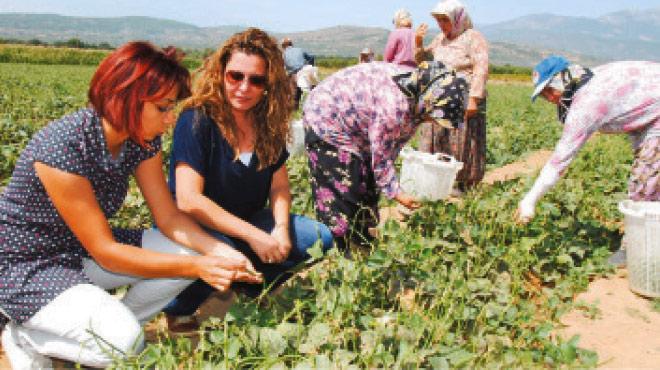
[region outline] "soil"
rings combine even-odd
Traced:
[[[599,356],[599,369],[660,369],[660,313],[652,309],[652,300],[633,294],[628,287],[627,274],[626,269],[619,269],[614,276],[598,279],[590,283],[588,290],[575,298],[576,302],[583,302],[580,309],[576,309],[566,314],[560,319],[562,327],[554,333],[567,340],[576,335],[581,336],[578,345],[582,348],[589,349],[597,352]],[[530,155],[523,160],[488,172],[483,180],[484,184],[493,184],[499,181],[506,181],[519,177],[528,175],[540,170],[550,156],[551,151],[539,151]],[[216,294],[202,306],[198,315],[201,320],[213,316],[222,317],[231,304],[231,300]],[[147,340],[156,340],[158,333],[166,332],[166,324],[162,315],[145,327]],[[404,218],[396,207],[381,210],[382,218],[394,218],[401,222]],[[9,363],[0,347],[0,369],[10,369]],[[55,368],[65,368],[66,364],[58,363]],[[460,201],[455,198],[449,201]]]
[[[587,309],[576,309],[564,315],[560,320],[565,327],[558,330],[557,334],[567,340],[576,335],[580,336],[578,347],[592,350],[598,353],[599,361],[598,369],[660,369],[660,336],[657,332],[660,328],[660,312],[652,310],[652,300],[634,294],[628,287],[627,273],[626,269],[619,269],[616,275],[593,281],[586,292],[580,294],[575,298],[576,302],[583,302]]]

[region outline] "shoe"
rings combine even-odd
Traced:
[[[199,329],[199,324],[196,319],[194,315],[187,315],[177,316],[166,314],[166,318],[168,329],[171,333],[178,334],[187,334],[196,333]]]
[[[2,347],[10,363],[13,370],[51,369],[53,368],[53,363],[49,358],[38,353],[27,346],[23,345],[18,333],[19,329],[16,324],[9,322],[5,327],[1,337]]]
[[[608,259],[608,264],[611,265],[616,268],[625,268],[627,263],[626,250],[624,249],[619,249],[619,250],[613,253]]]

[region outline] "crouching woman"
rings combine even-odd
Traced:
[[[247,273],[253,267],[244,256],[206,233],[177,208],[168,190],[162,170],[161,133],[176,120],[173,109],[178,100],[189,95],[189,73],[176,59],[174,49],[160,50],[145,42],[131,42],[119,48],[104,59],[93,76],[88,94],[90,106],[52,122],[36,133],[20,156],[10,182],[0,197],[0,316],[6,324],[2,334],[2,345],[14,369],[52,368],[49,357],[56,357],[93,367],[107,367],[114,357],[121,357],[141,347],[141,326],[156,314],[194,279],[200,278],[218,290],[226,290],[233,281],[259,282],[260,277]],[[128,176],[133,174],[158,227],[163,232],[111,228],[107,221],[120,207],[128,191]],[[104,290],[124,285],[130,286],[123,299],[117,300]]]

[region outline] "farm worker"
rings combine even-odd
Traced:
[[[463,169],[458,172],[456,180],[457,186],[456,195],[478,184],[485,174],[486,152],[486,87],[489,66],[488,45],[483,35],[474,28],[466,7],[459,0],[444,0],[439,2],[431,12],[442,32],[426,47],[422,45],[429,25],[421,24],[416,31],[416,57],[418,61],[431,52],[433,59],[443,62],[446,66],[455,70],[469,82],[469,89],[466,100],[465,120],[456,130],[449,130],[426,124],[420,128],[420,150],[431,153],[447,153],[463,163]]]
[[[393,23],[396,28],[389,34],[385,49],[383,56],[384,61],[401,65],[416,67],[414,55],[415,49],[415,33],[412,29],[412,15],[405,9],[400,9],[395,12],[393,19]]]
[[[168,190],[162,171],[161,135],[175,120],[174,108],[177,101],[189,95],[189,72],[175,60],[175,48],[161,50],[146,42],[132,42],[119,47],[102,61],[92,78],[88,94],[89,106],[51,123],[36,133],[20,156],[10,182],[0,197],[0,317],[9,320],[2,333],[2,345],[14,369],[52,368],[51,356],[93,367],[108,367],[114,357],[120,358],[141,348],[141,325],[150,320],[174,297],[198,277],[222,292],[234,281],[260,282],[259,276],[250,274],[251,265],[248,259],[227,245],[204,232],[189,216],[178,210]],[[120,207],[128,191],[128,176],[133,174],[160,230],[132,230],[111,228],[107,221]],[[105,291],[124,285],[131,286],[120,301]]]
[[[628,185],[628,197],[635,201],[660,201],[660,63],[638,61],[616,62],[597,67],[592,70],[569,62],[561,56],[550,56],[539,63],[533,70],[534,90],[532,100],[540,95],[549,102],[557,105],[559,121],[563,124],[562,135],[550,159],[545,165],[530,191],[524,197],[520,203],[517,212],[519,220],[527,222],[534,217],[536,203],[556,183],[591,135],[598,131],[605,133],[627,133],[630,137],[635,157]]]
[[[366,47],[360,52],[358,60],[359,63],[368,63],[374,61],[374,54],[372,50],[368,47]]]
[[[291,112],[288,107],[290,96],[282,55],[276,42],[266,33],[253,27],[232,36],[215,52],[196,78],[191,97],[183,103],[184,110],[178,119],[174,132],[169,174],[170,189],[175,196],[178,207],[217,238],[248,257],[257,270],[263,273],[266,284],[279,284],[292,275],[287,271],[309,258],[307,250],[320,240],[324,249],[332,247],[332,236],[326,226],[308,218],[290,213],[291,197],[286,161],[288,157],[286,142],[289,136],[288,122]],[[171,330],[187,331],[195,327],[194,312],[215,289],[203,280],[198,280],[174,300],[165,310]],[[263,286],[247,285],[236,287],[249,295],[259,295]]]
[[[299,47],[294,47],[291,38],[286,37],[282,40],[281,45],[284,55],[284,62],[286,69],[286,71],[290,78],[291,87],[295,91],[294,98],[294,110],[298,110],[303,91],[301,87],[297,84],[298,78],[298,74],[305,66],[314,66],[315,62],[315,57]]]
[[[458,77],[439,62],[422,63],[417,69],[383,62],[362,63],[342,70],[326,78],[310,94],[303,108],[303,124],[305,131],[305,144],[309,159],[312,190],[318,219],[329,226],[339,247],[344,249],[351,242],[366,244],[371,240],[367,229],[378,224],[378,200],[381,190],[388,197],[411,209],[418,207],[419,203],[400,189],[394,165],[398,154],[404,145],[412,136],[420,123],[428,120],[447,126],[458,124],[463,118],[463,94],[467,88],[465,80]]]

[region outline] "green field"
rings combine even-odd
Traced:
[[[559,338],[552,334],[560,315],[573,306],[573,294],[584,289],[591,277],[609,272],[603,260],[620,245],[620,217],[615,202],[625,197],[625,187],[632,155],[621,137],[598,136],[591,140],[559,184],[539,204],[538,217],[527,226],[517,226],[511,217],[519,200],[532,183],[533,177],[480,187],[464,196],[462,203],[428,203],[412,215],[404,227],[390,220],[370,254],[350,260],[333,251],[303,277],[295,277],[279,295],[266,295],[255,300],[240,298],[225,318],[207,321],[201,340],[195,345],[188,339],[163,336],[159,342],[151,343],[140,356],[118,363],[116,367],[185,368],[422,368],[492,367],[497,368],[564,367],[594,367],[599,363],[595,353],[580,349],[576,338]],[[84,105],[87,85],[94,67],[9,64],[0,64],[0,186],[6,184],[17,157],[32,133],[47,122]],[[540,148],[551,149],[561,132],[550,104],[529,102],[530,86],[498,83],[489,85],[488,116],[488,168],[500,167]],[[306,164],[303,158],[292,158],[288,163],[294,195],[294,211],[313,215]],[[141,198],[133,186],[125,206],[112,223],[125,226],[147,226],[152,222]]]

